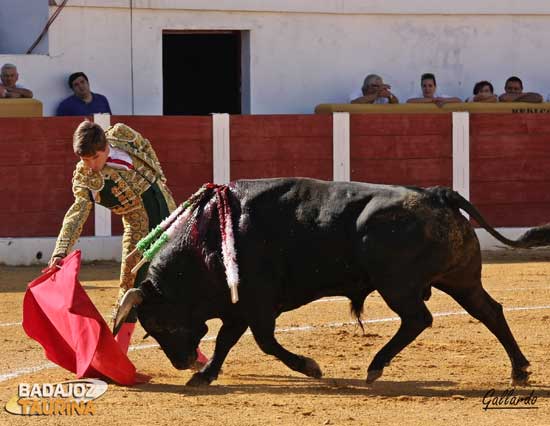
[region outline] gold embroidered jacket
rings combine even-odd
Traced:
[[[139,259],[135,256],[126,262],[126,255],[133,250],[137,242],[149,233],[149,220],[141,196],[155,182],[165,199],[170,212],[176,208],[171,194],[166,185],[166,180],[158,159],[148,140],[144,138],[137,132],[124,124],[118,123],[108,129],[105,133],[109,144],[128,153],[132,158],[134,169],[127,170],[117,169],[106,165],[101,171],[96,172],[86,167],[81,160],[77,163],[72,180],[72,189],[75,200],[65,215],[52,257],[67,255],[80,236],[84,224],[88,217],[94,202],[108,207],[111,211],[122,216],[124,230],[122,242],[122,260],[120,282],[121,287],[125,289],[133,287],[135,275],[130,272]],[[109,197],[101,197],[107,189]]]

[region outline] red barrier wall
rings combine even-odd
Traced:
[[[550,222],[550,117],[546,115],[520,114],[471,114],[470,119],[470,152],[471,200],[493,226],[508,227],[526,227]]]
[[[72,136],[75,129],[85,117],[53,117],[49,118],[0,118],[0,184],[2,199],[2,207],[0,211],[0,237],[30,237],[53,236],[58,234],[64,214],[73,201],[70,182],[77,159],[72,150]],[[93,235],[94,223],[92,214],[83,231],[83,235]]]
[[[351,180],[378,183],[424,186],[443,185],[452,186],[452,114],[351,114],[350,127]]]
[[[170,116],[111,116],[111,124],[122,122],[136,130],[149,140],[157,153],[175,200],[177,204],[181,203],[197,190],[203,183],[211,182],[213,178],[212,149],[212,117]],[[112,214],[112,235],[120,235],[122,231],[121,217]]]
[[[546,115],[470,114],[471,140],[471,199],[494,226],[532,226],[550,221],[550,121]],[[77,159],[72,152],[72,133],[83,117],[0,118],[0,187],[5,203],[0,212],[0,237],[36,237],[57,235],[64,213],[72,201],[70,181]],[[452,130],[450,114],[378,114],[352,115],[351,120],[351,180],[424,186],[452,184]],[[332,180],[332,115],[278,115],[274,116],[231,116],[231,179],[285,176],[305,176]],[[212,117],[161,117],[113,116],[110,123],[123,122],[139,131],[151,141],[160,159],[177,202],[184,200],[205,182],[212,181]],[[121,233],[120,219],[113,214],[113,235]],[[93,235],[93,214],[85,226],[84,235]]]
[[[332,141],[332,115],[290,115],[248,116],[241,116],[232,116],[230,122],[230,171],[232,180],[246,178],[289,177],[294,176],[309,177],[327,180],[332,180],[333,168]]]

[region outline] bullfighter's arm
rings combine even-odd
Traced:
[[[141,144],[142,144],[141,148],[145,153],[151,157],[158,171],[160,180],[164,183],[167,181],[159,160],[155,151],[150,143],[148,139],[142,138],[141,140]]]
[[[60,232],[57,239],[55,248],[52,255],[52,259],[56,257],[61,258],[66,256],[80,236],[83,226],[87,219],[92,208],[93,203],[90,198],[88,189],[78,186],[73,186],[74,202],[66,212]]]

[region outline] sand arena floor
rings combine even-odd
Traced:
[[[16,393],[19,382],[54,383],[75,378],[73,374],[48,364],[39,345],[26,336],[21,326],[22,301],[26,284],[40,273],[40,267],[0,267],[0,402],[2,406],[0,425],[51,424],[142,425],[189,424],[206,425],[287,425],[460,424],[465,425],[550,424],[550,250],[484,254],[483,285],[504,307],[506,317],[521,348],[531,363],[532,376],[529,386],[516,390],[516,394],[526,395],[532,392],[537,398],[535,409],[483,410],[482,400],[487,391],[494,388],[499,395],[509,387],[510,364],[504,350],[493,335],[479,322],[461,312],[461,308],[445,294],[435,290],[427,305],[434,316],[434,324],[398,356],[374,385],[365,385],[366,369],[373,356],[397,330],[399,323],[376,292],[366,299],[364,318],[367,322],[364,335],[350,316],[348,300],[338,298],[326,299],[282,315],[277,322],[279,341],[291,351],[315,358],[325,375],[319,380],[308,378],[289,370],[279,361],[261,352],[250,335],[244,335],[228,356],[221,375],[209,388],[189,388],[184,386],[192,372],[175,370],[152,339],[142,340],[144,329],[137,328],[130,357],[140,371],[154,376],[150,383],[128,388],[110,384],[107,393],[96,401],[95,417],[24,417],[11,415],[3,411],[6,401]],[[100,311],[107,317],[117,292],[118,265],[113,263],[83,265],[80,278],[86,290]],[[218,320],[209,321],[208,339],[201,345],[208,355],[213,351],[213,339],[220,325]]]

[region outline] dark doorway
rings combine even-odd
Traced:
[[[241,96],[241,33],[237,31],[193,31],[187,32],[163,31],[163,115],[204,115],[212,113],[221,113],[240,114],[242,109]]]

